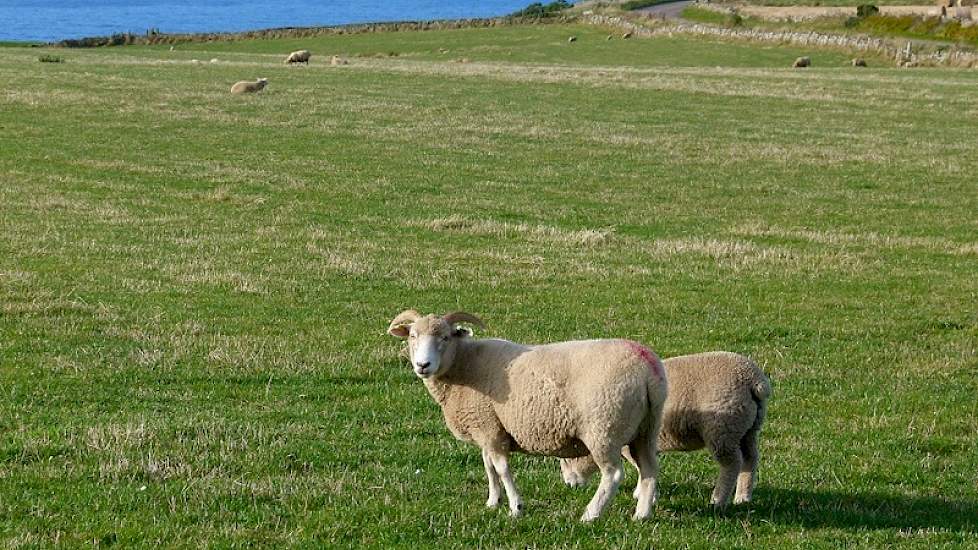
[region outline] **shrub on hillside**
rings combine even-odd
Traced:
[[[547,4],[543,4],[539,2],[533,3],[524,8],[510,15],[513,17],[550,17],[558,14],[562,11],[571,7],[571,4],[564,0],[556,0]]]
[[[863,18],[878,14],[880,11],[878,7],[874,5],[870,4],[862,4],[857,7],[856,13],[857,17]]]
[[[743,23],[743,17],[737,13],[729,13],[724,19],[724,25],[731,28],[741,26]]]

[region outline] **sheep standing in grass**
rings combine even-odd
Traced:
[[[658,466],[655,448],[666,391],[666,379],[659,357],[642,345],[628,340],[592,340],[528,346],[498,339],[476,339],[458,325],[463,322],[483,326],[478,317],[460,312],[439,316],[405,310],[390,322],[388,333],[408,341],[408,351],[413,370],[442,409],[447,426],[457,438],[480,446],[489,486],[487,506],[496,507],[500,500],[500,480],[507,494],[511,516],[521,515],[523,506],[507,462],[511,450],[560,457],[591,456],[601,473],[601,482],[581,519],[588,522],[598,517],[615,494],[621,477],[621,448],[627,445],[639,467],[638,502],[633,519],[647,518],[655,501]]]
[[[756,478],[759,458],[758,437],[764,419],[771,390],[769,380],[755,363],[742,355],[726,352],[710,352],[665,359],[664,366],[669,382],[669,392],[663,414],[663,425],[657,442],[660,451],[691,451],[707,447],[720,465],[720,473],[711,500],[714,507],[726,506],[736,483],[735,505],[750,501]],[[562,477],[567,484],[573,486],[583,485],[596,466],[589,457],[561,460]]]
[[[259,78],[256,82],[246,81],[240,81],[234,84],[231,89],[231,94],[257,93],[266,87],[267,83],[267,78]]]
[[[285,60],[284,63],[290,65],[296,63],[303,63],[308,65],[312,53],[308,50],[299,50],[290,53]]]
[[[792,66],[794,68],[806,68],[811,66],[811,58],[806,56],[801,57],[797,57]]]

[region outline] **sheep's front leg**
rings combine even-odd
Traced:
[[[520,516],[523,510],[522,500],[515,485],[512,475],[508,465],[508,458],[506,454],[496,451],[489,451],[490,456],[493,468],[501,480],[506,492],[510,509],[510,515],[514,517]]]
[[[618,484],[622,478],[620,448],[615,447],[611,452],[593,452],[592,456],[601,471],[601,480],[597,490],[581,518],[582,522],[590,522],[598,517],[617,492]]]
[[[482,450],[482,456],[489,486],[488,491],[488,498],[486,502],[486,507],[495,508],[499,503],[501,494],[500,485],[500,478],[493,465],[489,452],[486,450]]]

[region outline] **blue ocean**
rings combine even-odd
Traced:
[[[10,0],[0,0],[0,40],[33,41],[54,41],[67,38],[108,35],[122,32],[143,33],[152,28],[165,33],[200,32],[229,32],[291,26],[320,26],[355,23],[485,17],[504,15],[525,7],[533,0],[380,0],[358,1],[321,0]]]

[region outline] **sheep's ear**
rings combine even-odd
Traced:
[[[407,338],[412,324],[421,316],[418,312],[412,309],[401,312],[391,321],[387,333],[401,339]]]
[[[460,311],[446,314],[443,318],[449,325],[454,326],[460,323],[469,323],[484,329],[485,325],[482,320],[475,315]]]

